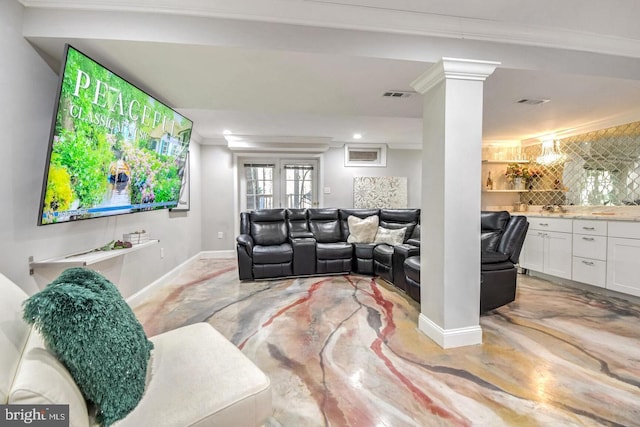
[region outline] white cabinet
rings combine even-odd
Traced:
[[[520,267],[531,270],[543,272],[544,268],[544,235],[542,231],[528,229],[519,260]]]
[[[529,217],[529,228],[522,251],[520,266],[527,269],[540,272],[567,279],[572,279],[572,220],[568,219],[551,218]]]
[[[553,218],[530,216],[528,220],[530,224],[520,258],[520,267],[527,269],[636,296],[640,296],[640,222],[628,221],[609,221],[586,219]]]
[[[594,220],[579,220],[577,219],[573,221],[573,257],[572,280],[600,287],[605,287],[606,283],[607,238],[607,222]]]
[[[636,296],[640,296],[640,223],[610,222],[607,250],[607,273],[606,288]]]

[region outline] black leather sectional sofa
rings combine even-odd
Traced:
[[[328,274],[353,273],[379,276],[403,290],[415,300],[420,302],[420,209],[350,209],[322,208],[318,209],[267,209],[241,213],[240,234],[237,238],[237,253],[240,280],[247,280]],[[512,216],[507,212],[482,212],[481,219],[481,313],[514,301],[516,289],[516,266],[528,227],[527,219],[523,216]],[[379,226],[388,229],[406,228],[402,244],[348,243],[349,234],[348,217],[353,216],[364,219],[373,215],[378,216]]]
[[[405,275],[402,269],[404,260],[409,256],[419,254],[420,209],[352,209],[321,208],[317,209],[266,209],[240,213],[240,234],[237,238],[237,251],[240,280],[250,280],[281,277],[344,273],[354,272],[359,274],[378,275],[404,290]],[[348,243],[349,232],[348,217],[353,216],[364,219],[373,215],[377,216],[380,227],[393,230],[405,228],[403,243],[398,245],[367,243]]]

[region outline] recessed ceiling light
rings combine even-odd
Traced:
[[[353,139],[356,139],[357,140],[362,138],[362,134],[358,133],[354,133],[356,134],[353,134]]]

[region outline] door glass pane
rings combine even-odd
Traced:
[[[312,202],[313,196],[312,192],[313,184],[313,166],[304,164],[298,165],[288,164],[284,166],[285,174],[285,196],[287,208],[308,208],[312,207]]]
[[[251,210],[269,208],[273,208],[273,172],[276,166],[272,164],[244,164],[247,188],[246,193],[246,203],[247,209]]]

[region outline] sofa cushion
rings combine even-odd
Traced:
[[[505,211],[495,212],[483,211],[481,214],[481,250],[486,251],[496,251],[500,240],[510,218],[510,214]]]
[[[394,247],[387,244],[381,244],[374,247],[373,256],[375,260],[382,264],[390,267],[392,264],[392,259],[394,251]]]
[[[164,333],[151,338],[155,346],[149,368],[151,372],[144,397],[138,406],[124,419],[116,423],[114,427],[165,426],[261,426],[272,414],[271,387],[269,378],[236,347],[207,323],[198,323]],[[188,354],[188,363],[184,362]],[[199,396],[207,398],[193,398]]]
[[[296,208],[298,209],[287,209],[286,212],[287,222],[290,234],[292,237],[294,233],[305,232],[309,232],[308,228],[307,213],[306,209]]]
[[[321,260],[346,259],[351,258],[353,253],[353,249],[352,245],[344,242],[339,242],[337,243],[318,243],[316,246],[316,259]]]
[[[319,242],[324,243],[334,243],[346,240],[346,236],[344,240],[343,240],[341,234],[339,216],[338,210],[334,208],[325,208],[321,209],[308,209],[309,224],[310,230],[313,234],[315,239]]]
[[[291,244],[285,243],[284,244],[267,246],[255,245],[253,252],[253,256],[254,264],[273,264],[289,262],[293,260],[293,253]]]
[[[153,345],[147,338],[139,322],[114,285],[95,271],[81,268],[73,268],[65,271],[45,289],[29,298],[24,305],[24,320],[35,325],[42,335],[47,346],[67,368],[86,399],[99,406],[98,421],[108,426],[123,417],[135,407],[143,395],[148,361]]]
[[[250,213],[250,233],[256,245],[275,245],[287,242],[288,236],[287,225],[285,221],[285,209],[264,209],[254,211]]]
[[[418,223],[420,219],[420,209],[380,209],[380,226],[390,229],[398,229],[406,226],[406,233],[404,237],[403,242],[407,240],[413,233],[415,227]]]
[[[363,219],[355,216],[349,216],[347,220],[349,231],[349,235],[347,239],[347,243],[373,243],[377,232],[379,220],[378,216],[374,215]]]
[[[30,327],[22,319],[22,303],[27,297],[26,293],[2,274],[0,274],[0,386],[0,404],[6,403],[12,382],[29,335]]]
[[[87,406],[81,392],[68,371],[60,361],[50,352],[45,347],[41,336],[36,329],[32,330],[8,397],[8,404],[23,405],[31,405],[40,404],[44,405],[63,404],[69,404],[69,427],[80,427],[89,426],[89,419]]]
[[[404,241],[406,231],[406,227],[395,229],[391,229],[380,227],[379,226],[373,243],[380,244],[388,244],[393,246],[402,244]]]

